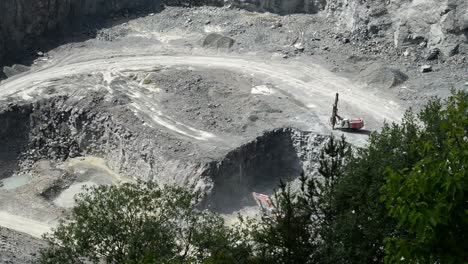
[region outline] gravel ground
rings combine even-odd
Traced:
[[[447,97],[452,89],[468,89],[468,61],[466,52],[462,52],[450,57],[439,57],[430,60],[426,59],[431,50],[424,45],[408,44],[398,48],[393,45],[394,37],[380,34],[370,36],[366,33],[340,33],[332,19],[319,15],[306,15],[298,14],[281,16],[276,14],[251,12],[230,8],[203,7],[193,8],[169,7],[158,13],[117,24],[99,31],[97,39],[107,42],[132,37],[147,39],[157,39],[161,44],[184,47],[193,52],[205,47],[214,49],[206,43],[206,37],[211,34],[218,34],[231,38],[233,43],[231,48],[218,47],[212,52],[249,53],[268,58],[275,56],[290,60],[316,61],[338,74],[369,86],[369,93],[382,94],[400,100],[407,106],[420,106],[431,96]],[[407,81],[389,87],[370,81],[362,74],[368,71],[380,77],[386,69],[394,69],[408,76]],[[432,67],[432,72],[421,73],[421,68],[424,64]]]
[[[32,263],[39,255],[38,251],[42,248],[46,246],[45,242],[39,239],[33,237],[29,235],[8,229],[0,227],[0,263],[4,264],[23,263]]]

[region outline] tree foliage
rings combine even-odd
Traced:
[[[307,200],[306,206],[310,207],[314,214],[314,224],[319,236],[320,245],[318,254],[320,263],[338,263],[340,259],[337,254],[337,250],[340,246],[340,239],[341,235],[335,232],[337,220],[339,215],[337,199],[337,186],[346,174],[347,165],[351,152],[351,147],[346,141],[344,135],[338,142],[332,135],[328,142],[321,151],[319,172],[322,177],[312,177],[306,180],[307,188],[302,187],[300,191],[306,193]]]
[[[282,183],[276,195],[276,200],[275,205],[277,210],[273,216],[265,215],[260,220],[255,222],[249,227],[256,254],[260,263],[315,263],[317,247],[316,242],[317,234],[313,228],[312,214],[311,210],[299,202],[300,197],[298,193],[292,192],[290,186]]]
[[[290,186],[281,182],[279,190],[275,194],[275,203],[276,211],[273,216],[265,215],[257,222],[250,226],[253,243],[260,263],[333,263],[334,258],[332,253],[334,237],[333,226],[336,213],[335,208],[334,196],[335,185],[344,173],[344,164],[345,156],[349,154],[349,146],[343,138],[338,142],[332,135],[321,153],[320,176],[314,177],[306,177],[302,175],[300,179],[300,190],[293,191]]]
[[[418,160],[410,150],[408,141],[416,132],[414,118],[410,115],[406,115],[401,125],[391,124],[385,124],[380,132],[370,134],[367,147],[356,149],[353,155],[347,156],[346,170],[344,175],[335,187],[337,213],[334,231],[338,240],[335,254],[340,263],[382,263],[385,254],[384,247],[384,238],[399,231],[396,227],[396,221],[389,216],[384,204],[379,200],[382,194],[381,187],[384,182],[384,171],[389,167],[397,169],[401,169]]]
[[[402,168],[389,168],[386,172],[386,182],[382,189],[385,193],[383,197],[390,215],[397,219],[400,226],[406,231],[404,234],[391,236],[386,240],[387,262],[391,263],[406,259],[412,263],[462,263],[468,261],[468,205],[466,195],[468,188],[468,94],[464,92],[458,92],[448,99],[444,105],[439,99],[433,99],[419,115],[420,124],[418,124],[417,131],[408,141],[408,149],[417,159]]]
[[[188,263],[208,261],[214,259],[223,259],[229,263],[234,263],[237,257],[243,257],[245,252],[236,242],[238,235],[225,227],[223,219],[218,215],[207,211],[197,210],[195,206],[201,197],[199,193],[187,189],[167,186],[162,188],[152,184],[139,184],[125,183],[118,186],[105,186],[93,187],[80,194],[76,200],[77,204],[66,219],[62,221],[55,231],[46,237],[50,247],[41,252],[41,263],[79,263],[85,261],[96,263],[103,261],[107,263]]]

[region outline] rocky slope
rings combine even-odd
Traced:
[[[467,53],[468,47],[468,1],[462,0],[424,0],[415,1],[393,0],[380,0],[374,1],[356,0],[253,0],[224,0],[230,4],[254,11],[266,11],[281,14],[302,13],[321,14],[336,24],[336,33],[351,33],[359,38],[365,38],[382,37],[391,38],[395,47],[400,48],[414,44],[422,45],[439,50],[442,55],[452,56],[459,52]]]
[[[364,36],[370,37],[377,36],[386,36],[392,38],[394,43],[395,47],[401,47],[416,44],[440,49],[443,55],[451,56],[461,51],[466,53],[468,37],[468,2],[463,0],[449,0],[403,1],[399,0],[387,1],[329,1],[326,9],[327,15],[338,19],[337,25],[342,27],[342,31],[360,32]]]
[[[182,5],[189,6],[195,4],[224,5],[242,8],[254,11],[269,12],[281,14],[306,13],[317,14],[322,18],[336,25],[335,32],[352,34],[357,39],[367,39],[377,37],[382,37],[386,38],[399,48],[404,48],[409,45],[421,45],[436,49],[434,53],[439,53],[445,56],[450,56],[460,52],[465,54],[468,49],[468,2],[464,0],[429,0],[425,1],[383,0],[374,1],[352,0],[114,0],[110,1],[100,0],[2,0],[0,4],[0,65],[4,65],[8,62],[13,62],[27,50],[32,54],[38,47],[38,43],[45,39],[66,36],[77,26],[81,25],[92,17],[106,17],[106,15],[119,13],[126,16],[136,10],[156,10],[163,5]]]
[[[10,264],[13,263],[33,263],[33,260],[36,259],[39,254],[39,249],[45,247],[46,243],[41,240],[28,235],[1,227],[0,228],[0,263]]]
[[[13,174],[18,168],[18,164],[26,168],[32,163],[45,158],[52,160],[62,160],[79,156],[104,156],[111,167],[124,175],[135,176],[146,181],[153,180],[170,184],[172,177],[182,183],[198,170],[203,168],[198,163],[171,157],[171,154],[162,154],[168,148],[161,145],[164,135],[157,136],[155,131],[145,128],[140,121],[135,121],[131,111],[123,109],[117,114],[116,109],[122,102],[113,101],[108,103],[104,103],[105,99],[101,94],[89,93],[80,98],[56,97],[26,105],[0,107],[0,120],[2,124],[6,124],[0,131],[0,156],[2,160],[3,176]],[[177,144],[174,139],[168,139],[169,149],[176,148]],[[107,113],[112,108],[113,114]],[[120,118],[113,118],[116,114]],[[180,175],[173,172],[180,171]],[[79,109],[76,104],[82,105]],[[159,140],[153,141],[154,137]],[[157,179],[153,178],[158,175]]]

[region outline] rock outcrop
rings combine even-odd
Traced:
[[[462,0],[441,0],[412,1],[396,0],[390,1],[384,0],[372,1],[358,1],[338,0],[332,1],[328,0],[326,10],[328,16],[337,19],[337,25],[341,31],[347,31],[357,33],[367,37],[379,36],[380,37],[392,37],[394,46],[398,48],[404,48],[405,46],[417,44],[439,49],[442,55],[447,56],[452,56],[461,50],[465,51],[468,44],[468,1]]]
[[[291,128],[282,128],[266,132],[261,136],[231,151],[224,157],[209,164],[208,169],[205,173],[213,182],[210,194],[206,201],[210,208],[223,213],[232,213],[246,206],[254,206],[254,201],[249,199],[253,189],[262,193],[271,193],[278,185],[279,181],[293,181],[303,174],[309,176],[317,174],[321,148],[328,137]]]
[[[279,14],[308,13],[312,14],[321,13],[336,23],[336,33],[350,32],[358,38],[365,38],[380,37],[391,38],[396,48],[404,48],[405,46],[418,44],[425,45],[429,48],[438,48],[443,56],[452,56],[460,52],[468,51],[468,0],[427,0],[423,1],[389,0],[366,1],[360,0],[225,0],[225,3],[253,11],[270,12]]]

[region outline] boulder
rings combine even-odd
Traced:
[[[23,65],[19,64],[15,64],[11,67],[16,71],[21,73],[24,72],[31,70],[30,69],[30,67]]]
[[[421,65],[420,71],[423,73],[432,72],[433,68],[432,70],[432,66],[428,65],[423,65],[422,67]]]
[[[431,49],[428,53],[426,57],[426,60],[434,60],[438,58],[440,53],[440,49],[438,48],[435,48]]]
[[[305,51],[303,50],[305,49],[303,44],[301,43],[297,43],[293,45],[293,46],[295,50],[296,51],[301,52]]]
[[[468,3],[467,1],[463,1],[465,2],[459,6],[458,7],[456,11],[456,15],[459,26],[460,33],[461,32],[465,33],[465,35],[468,39]]]
[[[446,56],[450,57],[455,55],[459,53],[459,50],[460,44],[456,44],[450,43],[448,44],[444,44],[440,45],[440,49],[441,53],[445,55]]]
[[[203,47],[218,48],[222,48],[227,49],[231,48],[234,44],[235,40],[229,37],[221,35],[221,34],[214,33],[210,33],[204,38],[203,43]]]
[[[397,86],[403,83],[408,80],[408,76],[404,73],[397,69],[387,67],[376,64],[372,64],[367,68],[359,74],[359,81],[363,82],[370,86],[387,89]]]
[[[9,78],[20,73],[21,72],[17,71],[11,67],[5,66],[3,69],[3,74],[4,72],[5,76]]]
[[[15,64],[10,67],[6,66],[3,68],[3,72],[5,75],[5,76],[9,78],[15,75],[28,71],[30,68],[24,65],[19,64]]]

